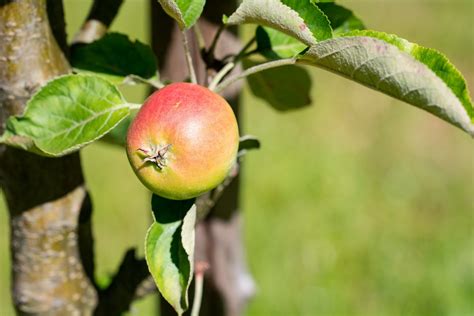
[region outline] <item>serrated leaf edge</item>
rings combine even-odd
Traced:
[[[0,143],[4,143],[8,145],[26,150],[38,154],[42,154],[49,157],[60,157],[66,155],[86,146],[102,137],[114,128],[124,119],[130,114],[130,110],[128,110],[126,115],[103,134],[87,142],[79,144],[61,152],[55,153],[50,152],[38,146],[37,142],[27,135],[17,134],[13,134],[8,138],[9,131],[7,129],[0,137]],[[7,120],[14,118],[20,118],[24,116],[27,110],[29,104],[41,91],[44,87],[53,82],[68,77],[73,77],[77,76],[94,78],[105,81],[113,87],[123,102],[122,104],[116,106],[117,109],[128,108],[128,104],[119,89],[113,83],[106,79],[99,76],[96,76],[84,74],[67,74],[55,77],[47,81],[35,91],[27,102],[24,109],[23,114],[13,116]],[[35,147],[29,148],[20,145],[16,146],[15,143],[8,141],[15,136],[24,138],[31,142],[31,144]]]

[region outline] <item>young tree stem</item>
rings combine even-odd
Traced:
[[[203,284],[204,274],[208,267],[208,264],[205,262],[197,262],[196,265],[195,280],[194,278],[195,285],[195,289],[192,309],[191,312],[191,316],[199,316],[199,313],[201,306],[203,290]]]
[[[209,85],[209,87],[207,87],[211,90],[214,90],[220,81],[235,67],[235,63],[231,62],[227,64],[215,75],[215,76]]]
[[[187,37],[186,30],[183,30],[182,33],[183,43],[186,59],[187,64],[189,72],[191,82],[195,84],[197,84],[197,79],[195,70],[193,65],[193,61],[191,56],[191,52],[189,46]]]
[[[225,28],[225,24],[221,24],[218,29],[215,36],[214,37],[212,42],[208,51],[208,53],[211,57],[211,59],[214,59],[214,54],[217,43],[220,37],[220,36]]]
[[[249,40],[246,44],[240,51],[233,59],[234,63],[238,61],[243,57],[246,56],[246,51],[253,45],[256,40],[256,38],[255,36]]]
[[[269,69],[278,67],[286,65],[292,65],[296,63],[296,58],[288,58],[286,59],[282,59],[268,62],[257,65],[247,69],[240,74],[231,77],[218,84],[214,90],[214,91],[218,93],[237,81],[255,73]]]

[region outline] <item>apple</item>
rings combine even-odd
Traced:
[[[155,92],[148,98],[135,117],[128,130],[126,148],[129,161],[136,175],[147,188],[158,195],[170,199],[177,200],[190,199],[214,188],[225,179],[236,160],[239,141],[239,133],[236,118],[230,105],[219,95],[200,85],[188,83],[173,83]]]

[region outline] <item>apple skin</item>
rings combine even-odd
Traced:
[[[178,200],[190,199],[206,192],[214,188],[225,179],[229,171],[235,162],[239,143],[239,133],[236,118],[229,104],[219,95],[200,85],[188,83],[173,83],[152,94],[140,109],[128,130],[126,150],[129,161],[136,175],[147,188],[158,195],[169,199]],[[164,153],[159,163],[144,160],[161,148]]]

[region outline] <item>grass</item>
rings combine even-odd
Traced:
[[[364,316],[431,315],[468,316],[474,312],[474,254],[473,220],[474,150],[470,137],[435,117],[359,85],[320,70],[311,70],[314,86],[312,107],[286,114],[277,113],[245,90],[243,100],[244,132],[259,136],[263,146],[260,151],[250,153],[245,162],[242,206],[245,222],[245,241],[250,269],[258,285],[258,294],[248,307],[247,315],[359,315]],[[149,219],[148,195],[132,174],[122,150],[108,145],[94,144],[83,151],[85,173],[95,206],[94,221],[99,279],[104,283],[115,269],[124,250],[131,246],[141,247]],[[354,9],[370,28],[397,34],[412,41],[444,52],[465,75],[470,89],[474,91],[474,27],[471,16],[474,11],[472,1],[387,1],[340,1]],[[0,251],[4,254],[0,259],[0,315],[12,315],[9,291],[8,230],[6,211],[0,211]],[[146,10],[145,1],[128,0],[113,28],[146,41],[146,18],[140,23],[136,23]],[[71,1],[66,4],[69,34],[76,29],[86,13],[88,1]],[[153,298],[135,305],[132,315],[151,315]],[[139,87],[125,91],[131,102],[141,102],[143,89]]]

